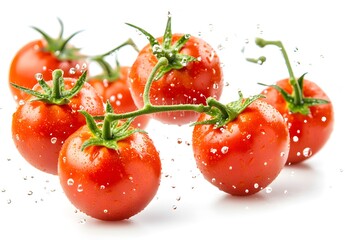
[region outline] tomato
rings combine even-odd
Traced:
[[[311,157],[321,150],[328,140],[333,130],[334,120],[334,114],[332,102],[326,94],[316,83],[304,79],[306,73],[297,79],[294,74],[286,51],[281,41],[269,41],[258,37],[255,41],[259,47],[264,47],[269,45],[273,45],[279,48],[284,58],[289,75],[288,79],[279,80],[275,85],[269,85],[261,84],[269,87],[261,92],[266,96],[265,101],[275,107],[283,116],[289,129],[291,141],[291,147],[288,159],[287,164],[299,163]]]
[[[287,164],[292,164],[301,162],[309,158],[319,152],[328,140],[332,132],[334,123],[334,115],[333,106],[331,102],[327,104],[314,105],[309,108],[310,112],[309,114],[294,113],[289,110],[287,102],[279,92],[274,87],[270,87],[263,90],[262,94],[266,96],[263,100],[275,107],[283,116],[289,128],[291,142],[291,146],[287,162]],[[304,80],[303,85],[303,96],[307,98],[323,99],[330,101],[329,97],[326,94],[316,83],[308,80]],[[293,92],[293,88],[288,79],[282,79],[275,84],[290,94]]]
[[[86,214],[94,218],[102,220],[120,220],[127,219],[140,212],[148,205],[155,195],[159,187],[161,174],[161,165],[159,154],[155,148],[152,141],[147,134],[140,132],[133,133],[128,137],[117,142],[118,147],[116,150],[103,146],[90,146],[81,151],[82,145],[93,136],[87,126],[84,126],[71,135],[65,142],[61,150],[58,164],[60,183],[66,195],[73,205]]]
[[[194,155],[198,168],[206,180],[223,191],[232,195],[250,195],[258,192],[268,186],[280,173],[286,162],[289,150],[289,133],[287,127],[281,114],[270,105],[260,100],[256,100],[251,104],[233,120],[218,129],[213,124],[200,124],[194,126],[192,138],[192,144]],[[198,122],[208,121],[211,117],[203,112],[198,119]]]
[[[48,103],[39,100],[33,101],[37,97],[29,96],[24,103],[19,105],[12,118],[12,136],[16,147],[25,160],[38,169],[51,174],[57,174],[57,166],[59,151],[66,138],[79,128],[86,123],[83,115],[77,111],[83,109],[94,115],[102,115],[104,111],[103,101],[97,94],[95,90],[86,82],[79,92],[66,104],[60,105]],[[72,78],[65,78],[64,83],[66,90],[71,89],[76,83],[76,79]],[[42,92],[42,88],[38,84],[34,86],[34,90]],[[47,84],[51,86],[53,81],[48,81]]]
[[[13,83],[31,89],[37,82],[35,75],[37,73],[43,74],[43,78],[50,81],[53,70],[58,69],[63,69],[65,77],[79,78],[87,68],[86,62],[81,58],[77,57],[78,53],[77,49],[72,46],[67,44],[62,37],[62,31],[59,39],[53,39],[48,36],[43,34],[40,30],[35,28],[38,31],[43,35],[42,39],[33,40],[22,47],[15,55],[11,63],[9,73],[9,83]],[[9,85],[12,94],[17,103],[24,99],[29,95]],[[61,20],[60,22],[62,29],[63,29]]]
[[[127,81],[130,67],[125,66],[120,66],[120,76],[118,79],[110,81],[106,79],[102,80],[96,79],[89,79],[88,81],[104,99],[104,101],[109,101],[113,108],[115,113],[124,113],[134,111],[138,109],[135,104],[133,100],[132,96],[129,90],[128,81]],[[146,115],[142,115],[135,118],[133,122],[133,126],[144,129],[148,125],[150,118]]]
[[[211,97],[219,99],[223,89],[223,74],[219,57],[215,50],[206,42],[202,39],[193,36],[178,34],[171,34],[170,23],[169,17],[165,35],[154,40],[149,34],[150,43],[141,50],[131,68],[129,76],[129,84],[131,93],[135,103],[139,108],[143,108],[143,96],[145,84],[158,60],[161,55],[168,58],[170,63],[164,75],[153,83],[150,89],[150,100],[153,105],[206,104],[206,98]],[[156,113],[151,116],[164,123],[182,125],[196,120],[199,114],[191,111],[170,111],[172,112]],[[184,44],[180,44],[183,38],[186,40]],[[195,59],[190,60],[189,56]],[[178,54],[175,49],[179,50]]]

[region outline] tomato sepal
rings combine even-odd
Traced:
[[[47,104],[64,105],[69,103],[71,98],[78,94],[81,89],[86,81],[87,71],[84,71],[82,75],[78,79],[72,89],[65,89],[64,80],[63,76],[64,72],[60,69],[53,70],[52,77],[53,85],[51,88],[40,75],[35,75],[38,83],[42,89],[43,93],[39,91],[32,89],[26,88],[13,83],[11,83],[12,86],[26,93],[37,98],[30,100],[31,101],[41,101],[47,103]]]
[[[288,108],[290,112],[295,113],[300,113],[304,115],[306,115],[310,114],[310,107],[312,106],[324,104],[328,104],[329,102],[330,101],[324,99],[312,98],[304,97],[303,94],[297,98],[296,97],[295,91],[291,94],[290,94],[282,88],[275,84],[268,85],[266,84],[260,83],[258,84],[263,86],[270,87],[271,87],[277,90],[282,96],[286,102]],[[296,81],[293,81],[293,84],[298,84],[298,89],[303,89],[303,84],[305,73]]]
[[[93,136],[89,139],[84,142],[81,149],[82,151],[88,147],[93,146],[102,146],[106,147],[110,149],[118,150],[118,141],[120,141],[127,138],[134,133],[139,132],[146,133],[143,129],[135,128],[131,127],[133,121],[136,117],[129,118],[125,121],[120,123],[120,121],[116,120],[112,120],[108,117],[114,113],[110,103],[109,104],[109,100],[106,105],[106,113],[103,122],[96,122],[95,118],[87,112],[83,110],[78,111],[86,117],[86,123]]]
[[[59,60],[76,60],[81,58],[85,57],[79,54],[80,50],[80,48],[78,48],[68,45],[69,41],[74,37],[81,32],[82,32],[82,30],[75,32],[68,37],[67,38],[63,38],[64,28],[63,21],[59,18],[58,17],[58,21],[60,25],[60,33],[58,37],[57,38],[53,38],[41,29],[34,26],[30,27],[41,34],[47,45],[43,48],[42,47],[42,51],[50,52],[51,53],[56,56]]]
[[[190,34],[185,34],[172,45],[172,37],[173,35],[171,29],[171,17],[169,13],[164,35],[163,36],[163,42],[161,45],[158,40],[145,30],[139,27],[129,23],[126,24],[136,29],[146,36],[150,43],[153,55],[158,59],[164,57],[168,59],[169,64],[166,66],[161,68],[155,76],[155,80],[157,80],[170,71],[174,69],[178,70],[186,66],[189,62],[198,61],[198,59],[192,56],[184,54],[178,53],[190,38]]]
[[[192,126],[202,124],[215,125],[215,128],[219,128],[223,126],[236,119],[238,115],[244,111],[249,105],[258,99],[264,97],[264,95],[260,94],[248,97],[249,98],[244,98],[242,92],[238,91],[239,99],[235,101],[229,103],[225,105],[221,103],[213,98],[208,98],[206,102],[211,107],[209,111],[205,112],[205,113],[213,117],[212,118],[204,121],[198,121],[192,124]]]

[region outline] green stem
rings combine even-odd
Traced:
[[[62,97],[61,90],[61,79],[63,76],[63,71],[53,71],[52,76],[53,83],[52,98],[55,99],[60,99]]]
[[[150,74],[144,89],[143,98],[144,106],[151,105],[150,100],[150,95],[149,97],[151,87],[157,73],[161,68],[167,66],[169,63],[168,59],[164,57],[160,57],[158,61],[154,68],[152,70]]]
[[[225,108],[227,107],[213,98],[208,98],[207,100],[207,104],[211,107],[213,106],[219,109],[221,112],[224,118],[229,118],[229,117],[233,119],[236,117],[238,116],[236,115],[237,116],[232,116],[236,114],[234,112],[232,115],[231,110],[229,111],[230,110]]]
[[[257,38],[256,40],[256,44],[261,47],[264,47],[268,45],[273,45],[279,47],[283,55],[287,68],[289,75],[289,80],[294,90],[294,104],[297,105],[303,105],[304,101],[303,100],[303,94],[302,90],[297,81],[294,75],[291,64],[289,60],[288,55],[281,41],[268,41],[261,38]]]
[[[107,52],[100,55],[90,57],[90,61],[94,61],[99,64],[100,68],[101,67],[103,71],[104,72],[100,75],[90,77],[94,79],[99,79],[101,80],[106,79],[109,81],[114,81],[118,80],[121,76],[120,75],[120,65],[116,57],[116,66],[115,70],[105,59],[106,56],[108,56],[113,53],[125,46],[129,45],[133,47],[138,53],[139,51],[134,41],[130,38],[124,42],[115,48]]]
[[[112,120],[108,118],[110,117],[107,114],[103,122],[102,132],[102,136],[104,140],[108,140],[112,139],[111,128],[111,126]]]
[[[91,59],[98,58],[103,58],[111,54],[125,46],[129,45],[133,47],[138,53],[139,51],[136,45],[132,39],[130,38],[128,39],[124,42],[115,48],[101,55],[95,56],[96,57],[91,57]]]
[[[159,113],[157,112],[180,111],[193,111],[201,113],[209,110],[211,106],[206,106],[202,104],[192,104],[170,105],[152,105],[150,101],[150,89],[157,73],[160,69],[168,64],[168,60],[164,57],[161,57],[158,61],[151,73],[145,86],[143,97],[144,104],[143,108],[134,111],[121,114],[109,113],[104,117],[94,117],[99,120],[103,119],[113,121],[122,119],[126,119],[146,114]],[[216,101],[214,98],[213,106],[216,106]]]

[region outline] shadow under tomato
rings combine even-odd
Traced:
[[[215,208],[221,211],[226,210],[230,210],[233,212],[241,212],[249,210],[260,210],[270,208],[276,206],[280,206],[287,205],[305,198],[305,199],[316,196],[322,193],[324,175],[320,170],[313,166],[314,163],[303,162],[295,165],[285,166],[284,168],[277,178],[267,187],[255,194],[246,196],[234,196],[224,193],[224,195],[219,198],[215,205]]]

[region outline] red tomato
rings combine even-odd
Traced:
[[[98,79],[91,79],[88,81],[96,90],[103,98],[105,102],[109,100],[113,108],[115,113],[124,113],[134,111],[138,109],[135,104],[133,100],[132,96],[129,90],[128,81],[127,82],[129,71],[129,67],[122,66],[120,70],[120,78],[113,81],[107,81],[106,79],[102,81]],[[146,115],[142,115],[134,118],[133,125],[136,127],[143,129],[148,125],[150,118]]]
[[[45,40],[36,40],[27,44],[20,49],[16,54],[13,59],[10,67],[9,76],[9,82],[31,89],[37,82],[35,75],[37,73],[43,74],[43,79],[47,80],[51,80],[52,72],[56,69],[63,69],[65,77],[77,78],[81,76],[86,69],[86,63],[82,60],[61,60],[53,53],[43,50],[46,45]],[[15,100],[18,102],[24,99],[29,95],[25,93],[10,85],[10,89]]]
[[[248,195],[253,194],[261,190],[270,184],[278,175],[284,166],[286,162],[289,150],[289,133],[283,118],[279,112],[270,105],[257,99],[245,109],[235,120],[231,121],[222,127],[216,128],[212,125],[195,125],[193,130],[192,141],[193,150],[197,165],[206,180],[223,191],[233,195]],[[208,114],[202,113],[197,122],[207,120],[211,118]]]
[[[188,104],[205,104],[208,96],[219,100],[223,87],[223,75],[219,57],[213,48],[202,39],[191,36],[186,43],[181,49],[179,53],[191,56],[199,60],[187,63],[186,66],[178,70],[174,69],[170,71],[157,81],[154,81],[150,90],[150,100],[153,105]],[[135,103],[139,108],[143,107],[143,95],[145,84],[153,68],[157,63],[157,59],[152,52],[151,45],[149,44],[140,51],[138,56],[131,69],[129,76],[129,80],[130,90]],[[196,120],[199,114],[191,111],[177,111],[152,114],[154,118],[164,123],[182,125]],[[184,35],[181,34],[173,34],[172,39],[172,45]],[[158,42],[162,44],[162,38],[157,38]]]
[[[61,150],[59,160],[59,178],[63,189],[71,203],[80,210],[91,217],[103,220],[120,220],[127,219],[143,210],[148,205],[155,195],[159,187],[161,174],[161,165],[159,154],[155,148],[152,141],[145,133],[137,132],[122,140],[118,141],[118,149],[116,150],[101,146],[90,146],[81,151],[82,144],[93,136],[87,126],[84,126],[69,137],[66,141]]]
[[[263,100],[275,107],[283,116],[289,128],[291,146],[287,162],[289,164],[297,163],[305,160],[316,154],[325,144],[329,138],[333,129],[334,121],[334,115],[332,103],[312,106],[310,108],[310,112],[307,116],[300,113],[294,113],[290,112],[287,106],[287,103],[280,93],[276,89],[269,87],[261,93],[266,96]],[[330,100],[323,90],[315,83],[304,79],[303,86],[303,96],[307,98],[312,98]],[[276,85],[280,87],[288,93],[291,94],[293,90],[291,84],[289,83],[289,79],[284,79],[277,82]]]
[[[50,104],[40,101],[30,101],[36,98],[30,95],[26,100],[24,104],[21,103],[13,115],[12,122],[12,136],[17,149],[24,158],[32,165],[38,169],[51,174],[57,174],[57,166],[59,151],[66,138],[79,128],[86,123],[85,117],[77,111],[83,109],[93,115],[100,115],[104,114],[104,108],[102,99],[97,94],[95,90],[86,82],[78,94],[71,98],[69,104],[61,105]],[[64,79],[66,89],[70,89],[75,83],[77,79],[68,78]],[[33,89],[41,91],[41,87],[37,84]],[[52,86],[52,81],[48,81],[47,84]]]

